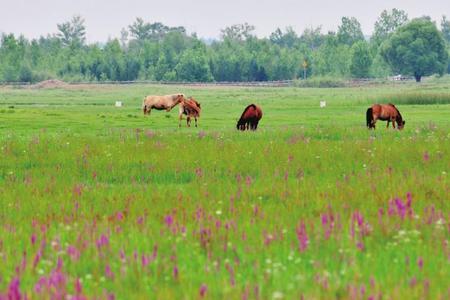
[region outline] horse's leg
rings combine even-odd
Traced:
[[[197,121],[197,117],[195,117],[195,127],[198,127]]]
[[[396,128],[395,125],[395,120],[391,120],[393,128],[395,129]]]
[[[182,114],[179,114],[179,127],[181,128]]]
[[[190,126],[191,119],[190,116],[187,116],[187,127],[191,127]]]
[[[390,120],[388,118],[387,123],[386,129],[387,128],[389,128],[389,124]]]

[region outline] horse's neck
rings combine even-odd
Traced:
[[[172,102],[170,106],[170,108],[172,108],[176,106],[176,105],[180,103],[178,102],[174,102],[176,103]]]

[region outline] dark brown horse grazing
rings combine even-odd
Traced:
[[[392,123],[393,128],[395,128],[395,122],[397,122],[398,128],[400,130],[404,128],[405,122],[402,118],[400,113],[394,104],[375,104],[367,110],[366,115],[367,127],[370,129],[375,129],[375,124],[377,120],[387,121],[387,129],[389,126],[389,122],[393,122]]]
[[[252,130],[256,130],[257,129],[258,123],[262,117],[263,113],[260,107],[254,104],[251,104],[246,107],[239,120],[237,123],[236,128],[243,131],[248,129]]]
[[[191,120],[192,116],[195,120],[195,127],[197,127],[197,119],[200,117],[201,107],[200,103],[196,101],[193,97],[190,97],[186,100],[185,100],[180,103],[179,112],[179,127],[181,127],[181,122],[183,114],[187,116],[187,126],[190,127]]]

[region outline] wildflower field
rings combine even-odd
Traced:
[[[450,299],[450,84],[438,82],[330,89],[284,88],[185,87],[141,85],[76,85],[55,89],[0,87],[0,299],[358,299]],[[170,112],[152,111],[150,117],[143,117],[141,106],[144,95],[180,92],[195,97],[203,106],[198,128],[178,127],[178,108]],[[397,106],[406,121],[405,130],[385,129],[385,122],[379,122],[374,132],[365,127],[365,110],[374,102],[395,102],[396,95],[403,100]],[[237,132],[235,124],[245,106],[253,102],[261,105],[264,114],[257,132]],[[114,101],[124,102],[123,108],[114,108]],[[325,108],[318,107],[320,99],[328,102]]]

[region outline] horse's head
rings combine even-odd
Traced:
[[[236,127],[237,130],[243,130],[244,132],[245,128],[245,123],[242,119],[242,118],[238,120]]]
[[[399,120],[401,121],[397,121],[398,129],[401,130],[403,129],[406,122],[403,120]]]
[[[185,95],[183,94],[177,94],[176,101],[177,104],[181,103],[186,100]]]

